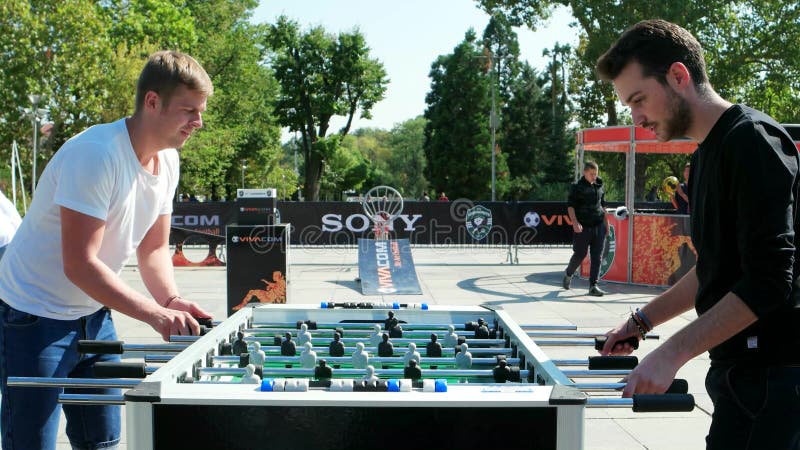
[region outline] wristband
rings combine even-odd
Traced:
[[[634,313],[631,313],[629,320],[631,320],[634,324],[638,330],[641,337],[641,341],[646,339],[646,332],[644,326],[640,322],[637,317]]]
[[[164,304],[163,307],[166,308],[175,300],[181,298],[183,298],[178,294],[176,294],[169,297],[168,298]]]
[[[635,312],[636,316],[640,319],[643,324],[648,332],[652,330],[653,329],[653,325],[652,324],[645,314],[638,307]]]

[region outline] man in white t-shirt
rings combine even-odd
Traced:
[[[49,162],[40,179],[35,196],[23,222],[0,263],[0,319],[4,327],[0,337],[0,387],[3,391],[0,419],[3,449],[54,449],[60,414],[57,389],[7,387],[8,376],[65,377],[91,377],[94,362],[120,360],[118,355],[80,354],[77,349],[78,339],[116,340],[110,309],[148,323],[166,340],[171,335],[199,334],[197,319],[211,317],[207,312],[178,294],[168,246],[172,207],[179,174],[178,150],[195,130],[201,128],[207,99],[214,89],[204,69],[189,55],[164,50],[151,56],[138,79],[134,116],[108,124],[94,126],[67,141]],[[120,439],[120,407],[64,405],[67,434],[74,449],[116,448]],[[152,298],[142,295],[123,281],[119,274],[124,264],[135,252],[143,281]],[[92,393],[115,393],[111,390],[99,390]]]
[[[13,237],[22,220],[14,204],[6,198],[2,191],[0,191],[0,259],[2,258],[6,247]]]

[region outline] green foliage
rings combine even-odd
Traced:
[[[493,16],[502,15],[512,25],[525,25],[535,30],[549,18],[554,8],[564,6],[571,8],[579,35],[579,44],[570,54],[571,77],[569,91],[577,105],[570,120],[577,121],[581,127],[589,127],[630,123],[630,116],[618,110],[618,102],[611,84],[597,81],[594,66],[599,56],[612,45],[623,31],[640,20],[657,17],[677,23],[694,33],[704,48],[711,83],[724,98],[760,109],[784,123],[800,122],[797,105],[800,100],[800,45],[800,4],[780,0],[725,0],[650,2],[631,0],[610,3],[598,0],[476,0],[480,7]],[[636,176],[636,192],[660,182],[686,156],[675,156],[676,161],[669,162],[637,155]],[[612,193],[625,194],[615,183],[625,177],[624,165],[615,160],[613,155],[590,155],[601,161]]]
[[[362,34],[357,30],[336,35],[327,33],[319,26],[303,32],[296,23],[282,15],[269,28],[264,41],[272,51],[270,62],[281,88],[273,107],[279,124],[301,133],[302,151],[305,163],[305,197],[311,200],[318,200],[327,162],[323,154],[316,150],[315,143],[328,135],[331,117],[342,116],[347,118],[346,124],[338,133],[342,138],[348,134],[355,114],[360,113],[361,117],[369,118],[372,107],[383,98],[388,80],[382,64],[369,56],[369,49]]]
[[[491,165],[489,117],[491,106],[490,97],[491,81],[485,70],[482,45],[476,38],[474,31],[470,30],[466,34],[465,38],[454,50],[452,54],[441,56],[433,63],[430,74],[431,90],[426,97],[427,107],[424,115],[428,122],[425,129],[425,151],[428,162],[427,178],[436,192],[445,191],[450,198],[464,197],[474,199],[491,198]]]
[[[279,87],[270,69],[261,64],[265,58],[264,39],[267,27],[249,24],[250,13],[259,3],[255,0],[187,0],[183,2],[164,0],[110,0],[99,2],[88,0],[9,0],[0,3],[0,118],[0,159],[8,161],[12,140],[19,141],[25,174],[30,174],[32,133],[29,119],[23,116],[20,107],[31,107],[27,94],[42,94],[41,107],[49,108],[55,131],[41,146],[37,163],[40,172],[54,151],[67,139],[94,124],[116,120],[132,113],[136,81],[148,55],[159,49],[168,48],[188,52],[204,65],[215,85],[215,95],[210,98],[203,129],[188,141],[182,157],[182,174],[180,190],[213,198],[232,198],[233,190],[240,185],[240,159],[249,160],[253,186],[267,182],[286,183],[285,192],[290,193],[298,183],[292,171],[281,165],[280,131],[271,111]]]

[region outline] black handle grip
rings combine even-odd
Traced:
[[[688,394],[688,384],[687,380],[683,379],[674,379],[670,386],[665,393],[668,394]]]
[[[633,394],[633,412],[688,412],[693,410],[695,405],[694,398],[691,394]]]
[[[627,370],[635,368],[638,364],[638,358],[635,356],[592,356],[587,359],[589,359],[588,370]]]
[[[78,345],[78,352],[86,354],[121,354],[124,352],[123,348],[124,342],[122,341],[85,340],[79,340]]]
[[[204,326],[208,328],[213,328],[213,325],[212,318],[195,318],[196,321],[202,326]]]
[[[140,379],[146,377],[146,363],[120,362],[98,362],[93,365],[94,376],[98,378],[136,378]]]
[[[602,350],[607,340],[607,336],[599,336],[595,338],[595,350]],[[616,343],[627,343],[631,345],[635,349],[639,349],[639,340],[634,336],[631,337]]]

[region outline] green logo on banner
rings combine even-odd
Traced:
[[[616,250],[616,242],[615,229],[613,225],[609,223],[605,239],[603,254],[601,261],[600,272],[599,277],[602,278],[609,270],[613,264]]]
[[[466,227],[469,234],[476,240],[480,240],[486,237],[491,229],[492,225],[492,214],[490,210],[483,206],[479,205],[468,210],[466,214]]]

